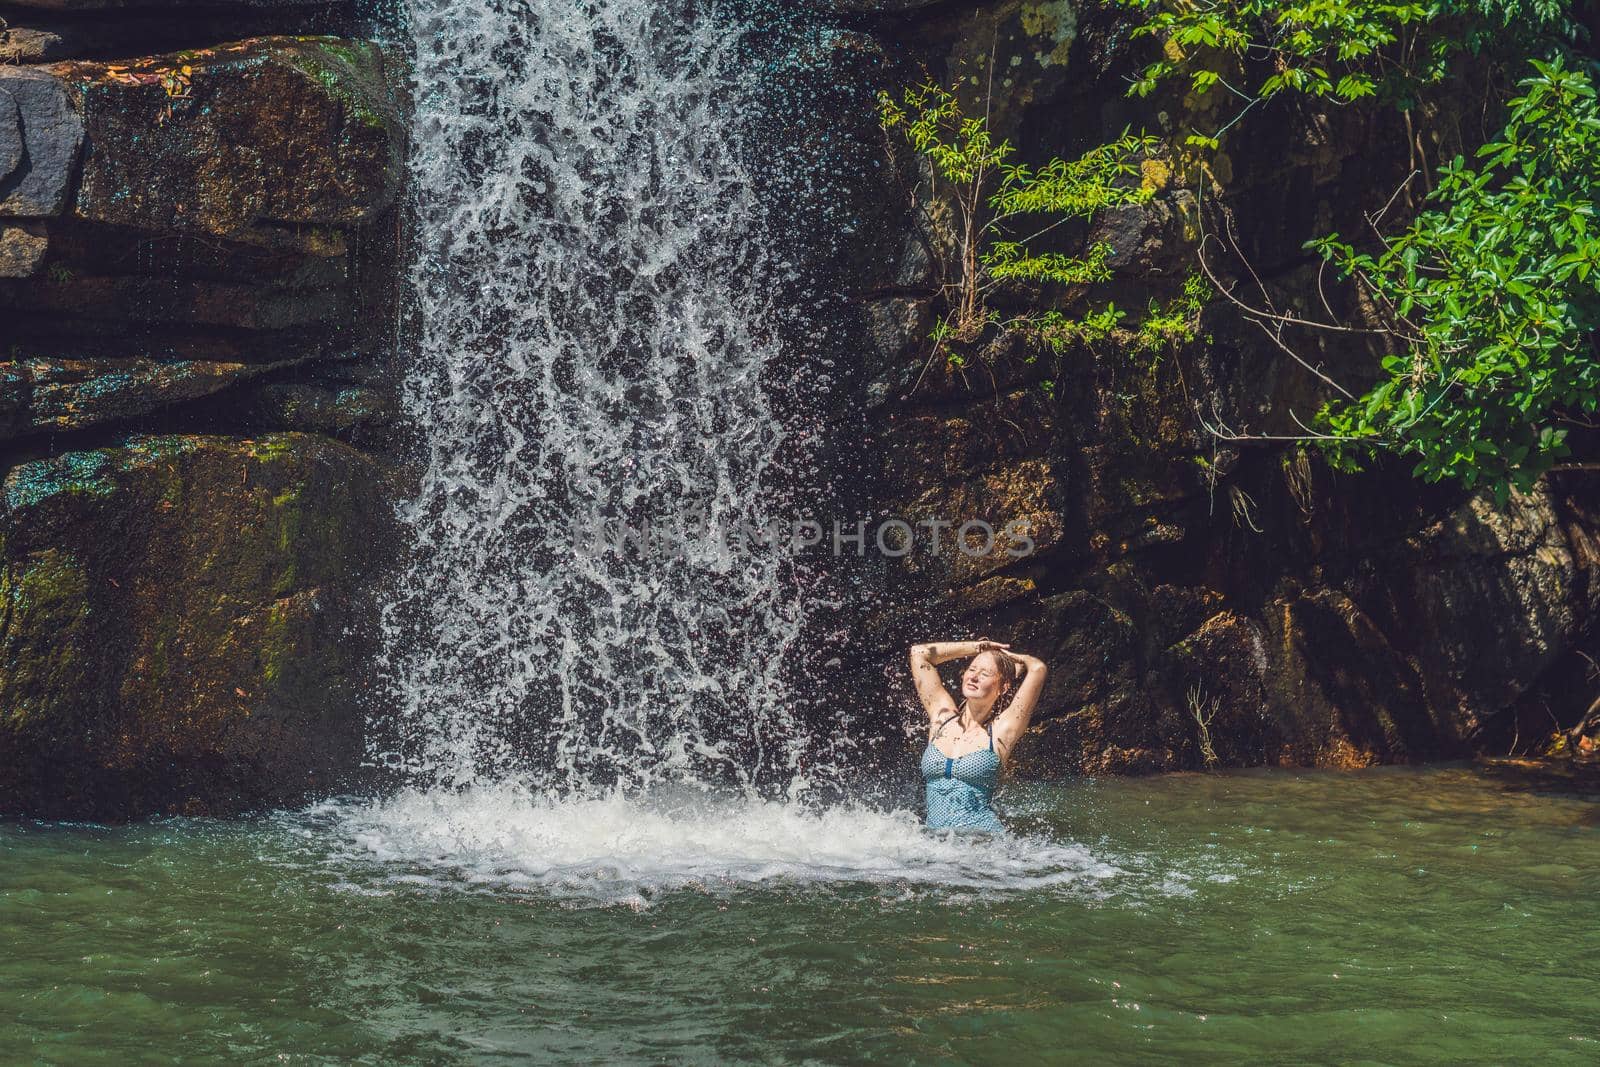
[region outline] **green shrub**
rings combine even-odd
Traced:
[[[1458,56],[1493,51],[1527,54],[1552,39],[1574,32],[1569,0],[1197,0],[1109,0],[1112,4],[1141,11],[1146,19],[1133,33],[1160,37],[1165,56],[1144,68],[1129,91],[1143,97],[1172,76],[1187,74],[1193,91],[1204,93],[1221,87],[1236,94],[1247,106],[1287,90],[1347,102],[1378,96],[1409,108],[1419,87],[1444,79]],[[1257,70],[1259,80],[1231,84],[1224,66]]]
[[[1525,488],[1568,453],[1564,420],[1596,411],[1600,377],[1594,334],[1600,323],[1600,229],[1595,220],[1600,191],[1600,113],[1590,70],[1536,60],[1499,139],[1478,149],[1476,170],[1459,157],[1444,169],[1420,216],[1376,254],[1360,252],[1333,234],[1311,245],[1369,291],[1402,351],[1383,359],[1384,379],[1354,402],[1339,401],[1323,408],[1322,423],[1341,440],[1327,442],[1336,462],[1350,468],[1371,448],[1416,456],[1415,474],[1427,480],[1490,485],[1504,502],[1510,487]]]
[[[997,285],[1010,281],[1083,285],[1110,279],[1109,245],[1097,244],[1080,256],[1030,250],[1029,245],[1071,219],[1089,219],[1105,208],[1146,202],[1154,193],[1139,181],[1138,159],[1155,144],[1154,138],[1127,133],[1068,162],[1057,157],[1038,169],[1011,162],[1015,150],[1008,140],[994,142],[985,119],[965,117],[954,93],[934,84],[908,89],[898,103],[887,91],[879,94],[880,120],[885,131],[897,132],[932,165],[934,190],[955,207],[956,260],[943,288],[949,311],[938,320],[932,337],[936,344],[973,341],[985,325],[998,321],[985,299]],[[1012,230],[1020,219],[1030,216],[1040,220],[1031,234],[1018,238]]]

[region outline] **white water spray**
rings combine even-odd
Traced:
[[[814,578],[784,554],[718,544],[685,544],[683,554],[578,552],[573,543],[596,519],[629,523],[683,514],[716,530],[783,522],[780,469],[797,451],[774,413],[769,386],[784,361],[766,294],[788,279],[766,259],[766,209],[740,156],[761,100],[741,50],[748,28],[695,0],[411,0],[417,84],[412,171],[419,235],[411,281],[418,339],[403,399],[427,452],[419,493],[405,511],[417,551],[384,617],[394,703],[379,760],[413,771],[416,786],[384,800],[318,809],[341,822],[355,853],[425,878],[636,904],[663,890],[828,881],[1019,888],[1093,883],[1111,871],[1076,846],[1022,838],[974,842],[925,836],[915,815],[848,805],[820,811],[794,801],[851,741],[839,728],[811,739],[783,682],[785,659],[797,650]]]
[[[795,777],[805,738],[779,677],[804,621],[801,585],[781,555],[691,542],[681,554],[581,551],[595,521],[633,526],[685,514],[715,530],[762,525],[774,517],[777,461],[786,440],[763,385],[780,355],[765,298],[776,273],[765,257],[763,208],[739,151],[754,89],[736,54],[745,29],[714,5],[681,0],[411,0],[416,90],[412,166],[418,242],[411,279],[417,335],[403,403],[427,450],[420,492],[404,512],[417,553],[385,614],[387,657],[404,744],[380,757],[456,786],[516,775],[543,789],[649,786],[666,780],[743,783]]]
[[[352,810],[335,805],[319,807],[301,817],[315,827],[326,817],[338,819],[349,845],[340,858],[358,863],[352,874],[361,884],[375,885],[360,869],[374,860],[387,872],[389,889],[423,886],[532,894],[602,904],[645,905],[662,894],[685,889],[721,893],[756,887],[793,890],[832,882],[879,886],[891,893],[938,892],[980,897],[996,890],[1099,895],[1124,871],[1074,843],[1023,835],[970,840],[954,834],[924,834],[918,815],[845,805],[819,810],[769,800],[709,798],[693,790],[666,791],[645,805],[617,797],[552,801],[506,783],[454,793],[406,791],[380,803]]]

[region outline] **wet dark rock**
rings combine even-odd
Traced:
[[[390,424],[395,417],[393,396],[391,391],[358,385],[335,387],[304,384],[280,383],[262,387],[256,394],[256,404],[271,424],[339,436],[360,429],[374,429]]]
[[[805,265],[809,281],[851,299],[892,284],[897,265],[880,254],[885,244],[904,237],[906,175],[888,157],[874,102],[877,89],[909,75],[904,59],[867,34],[832,29],[821,31],[770,62],[770,114],[765,121],[770,168],[761,177],[768,199],[783,206],[783,250],[790,263]]]
[[[101,44],[108,44],[114,39],[109,31],[66,26],[57,26],[49,28],[10,27],[0,31],[0,64],[30,64],[69,58]],[[0,159],[0,171],[4,160]]]
[[[1212,363],[1193,352],[1170,355],[1150,373],[1116,351],[1078,354],[1080,370],[1047,395],[1027,377],[1048,355],[1000,345],[960,371],[933,360],[920,393],[883,407],[877,423],[885,511],[910,518],[983,519],[996,528],[1021,519],[1037,530],[1035,552],[1013,559],[1000,544],[988,555],[933,558],[925,551],[891,563],[894,612],[872,629],[886,638],[935,626],[938,634],[992,636],[1038,654],[1053,666],[1041,708],[1040,742],[1018,766],[1027,773],[1106,773],[1272,764],[1347,766],[1461,757],[1481,750],[1495,727],[1594,634],[1595,517],[1570,511],[1546,484],[1499,511],[1488,497],[1425,491],[1399,472],[1337,478],[1317,463],[1261,452],[1229,458],[1197,435],[1184,399],[1217,388]],[[1543,721],[1580,713],[1581,689]]]
[[[0,294],[0,307],[23,306],[36,311],[69,312],[80,308],[88,310],[86,318],[139,323],[186,323],[254,330],[281,330],[328,321],[346,310],[337,291],[286,292],[193,281],[173,283],[152,278],[64,276],[44,279]]]
[[[943,0],[818,0],[823,7],[842,12],[903,12],[928,7]]]
[[[1464,756],[1470,749],[1461,723],[1439,715],[1430,705],[1415,673],[1363,609],[1341,590],[1323,589],[1273,602],[1266,615],[1274,655],[1271,663],[1258,674],[1270,695],[1265,705],[1278,720],[1278,751],[1262,753],[1275,762],[1343,767]]]
[[[32,277],[39,272],[49,248],[48,238],[42,226],[34,222],[21,221],[17,222],[0,222],[0,279],[20,279]]]
[[[1106,211],[1097,218],[1090,233],[1090,241],[1108,243],[1112,250],[1106,264],[1114,271],[1131,272],[1144,277],[1182,277],[1195,268],[1192,253],[1198,210],[1195,196],[1188,189],[1169,190],[1145,203]]]
[[[932,301],[926,298],[891,297],[864,302],[862,309],[867,343],[863,371],[868,377],[866,396],[869,408],[879,407],[910,392],[915,385],[919,367],[916,360],[933,325]]]
[[[252,439],[186,436],[133,438],[121,445],[22,463],[6,474],[0,517],[0,590],[8,607],[0,621],[0,812],[123,818],[168,811],[216,815],[294,801],[337,787],[357,761],[361,732],[361,691],[370,657],[360,604],[387,532],[393,482],[385,463],[318,435],[284,434]]]
[[[228,41],[222,31],[271,25],[320,26],[329,6],[206,3],[44,3],[38,20],[8,4],[0,64],[99,54],[116,62],[77,60],[46,67],[0,66],[0,477],[0,804],[0,813],[121,819],[168,811],[223,814],[289,802],[339,786],[358,759],[373,610],[367,597],[392,544],[393,467],[372,450],[395,402],[385,354],[392,348],[394,210],[401,172],[403,72],[373,43],[315,36]],[[156,42],[189,51],[140,58],[128,49]]]
[[[1452,720],[1453,732],[1466,736],[1478,731],[1485,717],[1503,708],[1532,686],[1581,635],[1594,618],[1580,595],[1587,582],[1583,552],[1557,517],[1557,503],[1547,483],[1538,485],[1532,494],[1515,496],[1504,511],[1484,494],[1471,496],[1448,515],[1409,538],[1393,556],[1359,572],[1348,584],[1411,662],[1432,708]]]
[[[10,179],[21,165],[25,157],[20,112],[14,97],[8,93],[0,94],[0,182]]]
[[[1179,766],[1252,766],[1275,761],[1283,738],[1299,736],[1303,731],[1272,721],[1273,705],[1267,700],[1265,689],[1271,669],[1267,629],[1259,621],[1235,611],[1224,611],[1210,617],[1195,630],[1157,656],[1153,673],[1169,691],[1183,695],[1175,713],[1163,712],[1165,740],[1184,753]]]
[[[65,13],[114,11],[120,9],[143,9],[147,10],[201,8],[219,9],[234,8],[241,9],[327,5],[331,0],[7,0],[8,4],[18,8]]]
[[[83,139],[83,126],[60,80],[38,69],[0,66],[0,217],[43,217],[57,214],[63,210]]]
[[[400,183],[402,135],[389,60],[375,43],[325,38],[265,38],[133,62],[124,67],[95,63],[62,63],[52,69],[73,86],[80,100],[90,144],[75,205],[78,218],[163,232],[203,232],[243,242],[290,247],[314,254],[341,255],[345,249],[343,229],[369,222],[393,203]]]
[[[0,27],[0,64],[39,64],[74,59],[108,59],[121,63],[132,57],[157,55],[189,49],[204,49],[223,42],[270,35],[349,34],[357,29],[355,4],[342,0],[287,5],[147,3],[78,12],[3,4],[5,24]]]
[[[959,374],[935,362],[930,400],[887,405],[878,428],[887,511],[909,517],[983,518],[995,527],[1022,519],[1039,531],[1034,552],[1024,557],[906,557],[891,568],[902,619],[939,619],[938,633],[991,636],[1041,655],[1053,668],[1041,708],[1040,744],[1018,766],[1029,773],[1121,773],[1206,766],[1200,723],[1218,765],[1357,765],[1453,758],[1479,751],[1493,728],[1593,635],[1594,517],[1573,516],[1546,484],[1500,511],[1488,497],[1424,493],[1399,472],[1338,479],[1316,464],[1255,454],[1245,463],[1207,450],[1189,427],[1176,380],[1138,374],[1135,393],[1118,360],[1047,397],[1029,388],[987,395],[980,378],[1006,380],[1020,368],[967,368],[973,385],[961,401]],[[1201,396],[1211,386],[1201,361],[1186,358],[1184,382]],[[1543,717],[1578,714],[1582,690],[1564,697],[1568,710]],[[890,619],[874,626],[885,636],[905,630]]]
[[[291,364],[255,364],[186,360],[173,362],[144,359],[118,360],[36,360],[0,362],[0,411],[8,414],[0,423],[0,440],[43,432],[69,432],[109,423],[126,422],[170,406],[198,399]]]
[[[1207,310],[1199,339],[1174,352],[1139,353],[1124,336],[1058,353],[1024,330],[989,331],[947,360],[926,338],[940,304],[933,293],[889,290],[865,302],[858,362],[870,411],[878,511],[918,518],[1028,520],[1043,532],[1031,554],[932,559],[926,552],[886,562],[883,604],[868,626],[889,664],[916,638],[986,635],[1038,654],[1052,665],[1034,739],[1018,753],[1024,774],[1139,773],[1216,765],[1356,765],[1448,758],[1533,744],[1584,714],[1597,681],[1585,658],[1600,639],[1595,589],[1600,517],[1572,501],[1593,494],[1594,473],[1555,475],[1502,512],[1485,496],[1415,483],[1400,469],[1343,477],[1292,450],[1219,441],[1202,427],[1201,416],[1249,432],[1298,432],[1289,412],[1315,412],[1323,386],[1222,305]],[[996,58],[992,98],[964,88],[1029,160],[1068,154],[1117,135],[1130,120],[1123,77],[1135,60],[1106,14],[1076,6],[1004,0],[984,5],[937,5],[903,22],[873,23],[877,33],[925,59],[933,80],[985,87],[991,46]],[[1318,276],[1301,245],[1321,232],[1364,228],[1361,211],[1388,201],[1411,161],[1393,114],[1348,109],[1328,115],[1273,115],[1207,161],[1207,196],[1233,212],[1234,237],[1279,307],[1320,306]],[[1166,146],[1145,160],[1138,180],[1157,194],[1147,205],[1105,212],[1063,243],[1066,252],[1100,239],[1112,245],[1117,282],[1090,294],[1020,289],[998,295],[1006,315],[1053,307],[1074,313],[1110,299],[1129,309],[1172,296],[1194,264],[1201,218],[1182,134],[1211,120],[1178,94],[1158,103]],[[893,265],[920,225],[921,246],[949,257],[939,210],[906,208],[907,230],[883,241],[880,262]],[[1308,356],[1355,381],[1375,354],[1343,338],[1308,345]],[[1456,149],[1449,121],[1422,137],[1447,159]]]

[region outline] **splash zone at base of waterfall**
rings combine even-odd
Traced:
[[[385,863],[397,887],[422,885],[550,896],[582,904],[645,906],[662,893],[685,889],[712,892],[805,887],[824,883],[872,886],[897,893],[930,891],[978,896],[995,892],[1049,891],[1093,898],[1112,891],[1124,871],[1075,844],[1030,835],[979,839],[924,833],[920,818],[908,812],[887,813],[853,805],[811,810],[799,804],[668,791],[645,799],[620,797],[556,800],[532,794],[517,784],[504,783],[454,792],[412,790],[375,804],[326,804],[307,813],[312,821],[331,820],[348,846],[344,859]]]

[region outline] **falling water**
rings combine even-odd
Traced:
[[[757,99],[739,52],[748,28],[715,4],[660,0],[412,0],[416,94],[411,177],[416,199],[417,244],[411,278],[417,339],[403,404],[426,452],[420,491],[404,512],[417,551],[384,619],[401,742],[384,755],[440,782],[460,784],[519,775],[546,789],[647,786],[665,781],[792,782],[805,739],[779,674],[803,627],[802,587],[791,559],[726,537],[642,539],[645,529],[748,530],[778,519],[785,431],[772,412],[767,387],[781,356],[767,294],[782,272],[765,254],[763,206],[740,148]]]
[[[832,728],[811,732],[791,680],[813,621],[844,601],[837,576],[790,553],[722,535],[786,523],[817,505],[819,413],[827,360],[784,350],[779,326],[807,287],[806,272],[768,253],[806,241],[792,197],[828,195],[758,130],[773,125],[755,29],[718,3],[689,0],[412,0],[416,92],[412,164],[418,230],[412,277],[415,343],[403,400],[426,461],[407,519],[416,551],[384,614],[391,701],[379,717],[374,759],[410,773],[410,785],[375,802],[334,801],[328,809],[358,853],[444,879],[635,904],[658,892],[693,886],[852,880],[963,884],[1001,872],[1004,884],[1069,886],[1107,871],[1078,845],[1024,838],[930,843],[914,813],[811,800],[840,793],[854,745],[850,708],[828,707]],[[595,548],[592,530],[679,519],[716,536]]]

